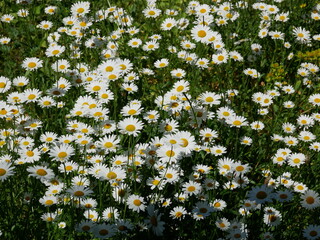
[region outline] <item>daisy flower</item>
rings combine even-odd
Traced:
[[[73,154],[74,156],[74,148],[70,145],[66,144],[62,143],[64,144],[53,146],[50,150],[49,155],[55,159],[53,160],[62,161],[60,162],[67,161]]]
[[[275,199],[279,202],[288,202],[292,200],[293,196],[293,195],[292,191],[291,191],[287,189],[285,190],[280,190],[276,192]]]
[[[130,209],[134,211],[139,213],[140,211],[144,211],[146,206],[143,204],[145,203],[143,197],[134,194],[129,196],[126,202],[129,208]]]
[[[320,142],[312,142],[314,143],[310,144],[309,149],[314,150],[314,151],[319,152],[320,150]]]
[[[293,34],[296,38],[297,41],[301,43],[306,43],[310,42],[311,38],[310,40],[310,31],[306,30],[307,29],[300,27],[298,27],[293,29]]]
[[[113,207],[109,207],[105,209],[102,213],[102,219],[109,222],[112,222],[118,219],[120,215],[118,209],[117,209]]]
[[[307,115],[302,115],[298,117],[297,121],[298,125],[299,125],[303,127],[310,127],[314,125],[314,119],[311,117]]]
[[[10,38],[6,37],[1,37],[0,40],[0,44],[4,44],[2,45],[10,44],[8,43],[12,40]]]
[[[48,30],[52,28],[53,24],[51,21],[42,21],[36,26],[41,29]]]
[[[10,23],[14,18],[14,16],[10,14],[5,14],[1,17],[1,21],[3,22]]]
[[[165,31],[171,30],[175,25],[176,27],[176,20],[173,18],[168,18],[164,20],[161,24],[160,29],[164,30]]]
[[[184,218],[187,213],[186,209],[182,206],[178,206],[174,207],[170,212],[170,216],[174,219],[176,219],[180,220]]]
[[[233,115],[235,116],[230,116],[226,121],[231,127],[235,127],[240,128],[241,126],[245,126],[248,125],[248,124],[245,117],[239,116],[237,116]]]
[[[19,76],[13,79],[13,85],[16,86],[21,87],[25,86],[29,83],[29,79],[23,76]]]
[[[45,213],[41,215],[41,219],[46,222],[53,222],[57,216],[57,213],[53,213],[47,212],[49,213]]]
[[[17,13],[18,16],[21,17],[27,17],[29,14],[29,10],[25,9],[19,9],[19,11]]]
[[[120,128],[121,133],[135,136],[139,136],[138,135],[143,128],[143,123],[139,120],[136,119],[131,116],[130,117],[120,121],[118,124],[119,130]]]
[[[161,12],[162,11],[154,7],[147,7],[147,8],[142,11],[142,12],[146,18],[155,18],[159,16],[160,16]]]
[[[100,224],[94,225],[91,231],[93,234],[95,238],[104,239],[110,238],[114,236],[116,233],[117,232],[115,226],[110,224],[105,224],[104,223]]]
[[[45,8],[44,11],[46,14],[52,15],[56,13],[57,7],[55,6],[49,6]]]
[[[149,51],[154,51],[159,48],[159,43],[155,40],[150,40],[152,41],[147,41],[142,47],[143,50],[148,52]]]
[[[229,219],[223,218],[219,219],[215,222],[215,224],[219,229],[223,231],[227,231],[229,229],[230,223],[228,220]]]
[[[36,179],[44,180],[48,180],[53,178],[54,177],[54,173],[53,170],[52,170],[47,167],[37,165],[35,166],[31,166],[27,168],[27,170],[30,174],[28,175],[31,176],[38,178]]]
[[[24,69],[28,70],[33,71],[37,69],[42,67],[43,61],[38,58],[32,57],[34,58],[27,58],[23,61],[22,66]]]
[[[71,194],[72,197],[77,198],[84,198],[88,196],[94,192],[86,186],[80,185],[76,185],[74,186],[73,186],[67,190],[67,193]]]
[[[197,219],[200,218],[202,219],[208,216],[213,212],[213,208],[208,202],[204,201],[199,201],[201,202],[197,202],[192,211],[193,214],[197,216],[196,220]]]
[[[255,121],[251,123],[250,126],[253,130],[262,130],[264,128],[264,124],[260,121]]]
[[[76,15],[80,16],[84,16],[86,14],[90,12],[90,2],[84,1],[79,1],[71,5],[71,11],[72,15],[76,16]]]
[[[308,131],[301,131],[299,134],[298,138],[303,141],[306,142],[310,142],[316,139],[316,136],[312,133]]]
[[[0,92],[2,93],[7,92],[10,88],[12,84],[11,80],[9,78],[2,76],[0,76]]]
[[[296,128],[293,124],[287,122],[282,124],[282,128],[285,133],[292,133],[294,132]]]
[[[320,225],[310,225],[304,229],[303,232],[303,237],[304,237],[309,240],[314,240],[319,239],[320,235]]]
[[[0,162],[0,180],[3,181],[5,180],[10,176],[14,175],[14,168],[11,164],[11,163],[3,161],[4,162]]]
[[[45,196],[40,199],[39,200],[39,201],[43,206],[48,207],[49,207],[57,203],[58,201],[57,197],[53,196]]]
[[[320,94],[312,94],[309,98],[308,100],[311,104],[315,106],[319,106],[320,104]]]
[[[165,222],[161,221],[161,216],[162,216],[161,212],[159,215],[158,211],[160,210],[155,210],[155,209],[154,205],[150,205],[147,207],[148,217],[148,218],[144,220],[144,222],[150,230],[151,228],[152,230],[156,236],[163,236],[163,232],[165,228],[165,226],[164,228]]]
[[[188,82],[184,80],[179,80],[179,81],[174,83],[173,89],[173,93],[181,93],[188,92],[189,90],[189,82]]]
[[[123,181],[126,177],[126,172],[122,168],[116,167],[112,167],[114,168],[103,168],[99,171],[98,175],[99,175],[101,180],[107,180],[111,182],[117,181],[118,182]]]
[[[308,188],[305,184],[296,182],[296,183],[293,184],[294,189],[293,187],[293,189],[295,192],[304,193],[308,190]]]
[[[178,171],[175,169],[171,167],[167,168],[165,168],[160,171],[160,176],[165,179],[165,182],[170,183],[174,183],[178,181],[179,180],[179,176],[180,176]]]
[[[187,196],[190,195],[196,195],[201,192],[202,187],[201,189],[201,184],[194,181],[190,181],[186,183],[185,182],[182,186],[182,189]]]
[[[300,202],[302,206],[303,207],[307,209],[311,210],[320,206],[320,201],[319,194],[316,192],[312,190],[306,190],[301,196],[301,202]]]
[[[191,30],[191,35],[193,39],[197,42],[206,43],[208,43],[208,41],[213,35],[213,33],[209,26],[195,25]]]
[[[157,150],[157,154],[159,158],[163,161],[168,162],[175,162],[179,159],[181,158],[181,149],[179,146],[169,145],[163,145]]]
[[[268,202],[272,201],[273,193],[272,194],[273,189],[268,187],[264,185],[260,186],[257,186],[253,188],[248,192],[247,197],[250,200],[255,201],[259,204]]]
[[[129,40],[127,44],[131,47],[133,48],[137,48],[142,44],[142,40],[138,38],[134,38],[130,40]]]

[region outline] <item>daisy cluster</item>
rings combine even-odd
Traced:
[[[319,61],[302,62],[294,58],[297,52],[319,47],[320,36],[316,31],[320,17],[320,4],[291,6],[288,0],[260,1],[251,4],[247,1],[184,1],[184,6],[168,6],[160,1],[149,0],[138,5],[134,2],[121,6],[85,1],[47,1],[49,4],[37,5],[31,0],[16,0],[17,11],[3,14],[0,20],[6,31],[0,37],[0,47],[19,63],[0,76],[0,183],[3,188],[15,189],[18,200],[15,206],[23,207],[40,217],[31,222],[45,223],[62,238],[68,234],[105,239],[155,235],[174,238],[190,232],[189,225],[197,229],[209,225],[211,230],[208,234],[220,239],[282,239],[292,237],[311,239],[320,239],[319,211],[320,203],[318,174],[320,103],[318,76]],[[18,56],[13,51],[25,41],[38,41],[38,45]],[[19,33],[9,34],[11,27],[19,28],[20,24],[28,32],[19,38]],[[0,221],[1,234],[11,227]],[[252,20],[255,26],[247,25]],[[304,20],[299,22],[302,13]]]

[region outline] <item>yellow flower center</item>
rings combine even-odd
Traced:
[[[47,171],[43,169],[38,169],[36,172],[38,175],[43,176],[47,175]]]
[[[244,170],[244,167],[242,166],[238,166],[237,165],[236,170],[240,172]]]
[[[206,37],[207,33],[205,32],[207,31],[202,30],[198,31],[198,35],[197,33],[198,37],[202,38]]]
[[[78,8],[77,11],[78,13],[82,13],[86,10],[83,8]]]
[[[184,90],[184,86],[180,86],[179,87],[178,86],[176,90],[178,91],[176,92],[180,92]]]
[[[66,171],[70,171],[74,168],[70,165],[65,167]]]
[[[117,176],[118,175],[114,172],[110,172],[107,174],[107,178],[111,179],[115,179]]]
[[[76,191],[75,193],[74,191],[74,196],[75,196],[79,197],[84,196],[84,192],[82,191]]]
[[[242,122],[238,120],[235,120],[233,123],[233,125],[238,126],[240,126]]]
[[[224,60],[224,56],[220,55],[219,57],[218,55],[218,59],[219,61],[223,61]]]
[[[28,62],[28,67],[31,68],[37,67],[35,66],[38,65],[34,62],[30,62],[29,64]]]
[[[56,55],[60,53],[60,51],[58,50],[53,50],[52,53],[54,55]]]
[[[67,155],[67,153],[65,152],[60,152],[59,154],[58,152],[58,157],[61,158],[65,158]]]
[[[52,205],[53,203],[53,201],[51,200],[46,200],[45,203],[47,205]]]
[[[133,115],[137,113],[137,111],[133,109],[130,109],[128,112],[129,115]]]
[[[315,201],[315,200],[312,196],[308,196],[310,197],[307,197],[305,201],[309,204],[313,204]]]
[[[256,195],[257,198],[260,199],[265,199],[267,197],[267,193],[263,191],[259,191]]]
[[[130,132],[131,132],[135,131],[136,127],[133,125],[128,125],[128,127],[127,125],[125,129]]]
[[[140,200],[139,199],[135,199],[133,202],[134,205],[136,206],[140,206],[142,204]]]
[[[31,93],[28,97],[29,100],[35,99],[36,97],[36,95],[32,94]]]
[[[0,176],[4,176],[7,172],[5,169],[1,168],[0,169]]]
[[[173,178],[173,174],[169,173],[167,173],[166,176],[166,178],[170,179]]]
[[[170,150],[169,149],[166,153],[167,158],[168,157],[172,157],[175,156],[175,152]]]

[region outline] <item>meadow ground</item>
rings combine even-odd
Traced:
[[[0,7],[0,239],[7,239],[182,239],[320,239],[320,163],[319,154],[320,88],[318,75],[320,60],[320,2],[313,0],[247,0],[237,1],[210,0],[194,1],[180,0],[116,1],[2,0]]]

